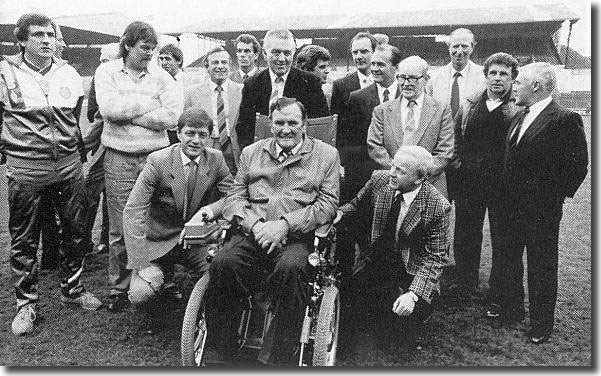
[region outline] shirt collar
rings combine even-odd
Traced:
[[[415,199],[419,192],[422,186],[422,184],[421,183],[418,187],[411,191],[403,193],[403,199],[406,206],[410,206]],[[395,193],[395,198],[401,192],[397,190]]]
[[[245,73],[240,69],[239,68],[240,77],[244,77],[244,75],[247,75],[249,77],[255,74],[257,70],[257,69],[256,65],[254,68],[247,73]],[[273,83],[273,80],[272,81]]]
[[[537,102],[530,106],[529,107],[529,112],[537,114],[541,112],[544,108],[548,106],[552,100],[552,96],[550,96]]]
[[[23,52],[22,57],[23,64],[24,64],[32,71],[37,73],[41,75],[45,75],[47,73],[52,69],[53,65],[54,59],[50,58],[50,64],[42,68],[40,68],[28,60],[26,58],[24,54]]]
[[[388,87],[384,87],[380,84],[376,84],[378,91],[379,95],[382,96],[384,91],[384,90],[388,89],[389,93],[389,99],[394,99],[396,96],[398,87],[398,83],[395,79],[392,84]]]
[[[209,78],[210,79],[208,79],[211,90],[211,92],[214,92],[216,90],[217,86],[217,84]],[[227,79],[221,84],[221,88],[222,87],[224,92],[226,92],[228,87],[228,79]]]
[[[298,143],[295,147],[292,148],[289,154],[291,155],[295,155],[298,153],[302,146],[304,142],[304,136],[302,140],[302,141]],[[281,153],[283,150],[280,145],[276,142],[275,141],[276,155],[279,157]]]
[[[359,81],[362,82],[365,80],[369,81],[367,82],[372,82],[372,77],[370,73],[370,75],[366,75],[362,73],[358,70],[357,70]]]
[[[455,70],[451,64],[451,70],[452,76],[457,72],[459,72],[460,73],[462,78],[465,78],[469,69],[470,61],[468,61],[468,62],[464,68],[460,71]]]
[[[149,73],[149,71],[148,66],[136,76],[136,78],[140,78]],[[129,75],[126,70],[125,64],[125,60],[121,60],[122,64],[119,66],[121,67],[120,71],[127,75]]]
[[[268,68],[270,76],[272,87],[274,86],[277,75],[269,68]],[[287,73],[281,76],[283,79],[284,84],[285,84],[291,68],[290,68]]]
[[[424,97],[423,92],[419,97],[412,99],[412,100],[416,102],[416,106],[417,108],[421,108],[422,106]],[[401,95],[401,107],[405,107],[408,105],[408,101],[405,97]]]
[[[191,159],[185,155],[181,149],[180,150],[180,154],[182,159],[182,163],[184,166],[190,163]],[[194,162],[196,162],[196,164],[199,164],[201,157],[202,154],[200,155],[194,159]]]

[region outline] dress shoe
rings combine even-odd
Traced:
[[[534,328],[529,331],[529,339],[531,343],[539,345],[548,341],[552,331],[553,330],[547,329]]]
[[[61,301],[66,304],[76,305],[84,309],[93,311],[97,310],[102,306],[102,302],[91,293],[89,292],[84,292],[75,296],[67,296],[61,295]]]
[[[524,310],[519,308],[510,309],[510,310],[502,308],[500,305],[492,303],[489,307],[485,313],[485,317],[489,319],[502,321],[505,322],[520,322],[524,320],[525,314]]]

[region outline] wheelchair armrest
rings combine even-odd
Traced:
[[[318,238],[326,238],[331,232],[334,226],[333,223],[328,223],[318,227],[315,231],[315,236]]]

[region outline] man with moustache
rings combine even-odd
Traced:
[[[127,296],[131,272],[127,267],[127,256],[123,233],[123,211],[130,193],[150,153],[168,146],[169,142],[166,130],[175,127],[183,107],[181,91],[169,73],[151,62],[157,43],[157,34],[151,25],[136,20],[127,26],[120,42],[120,58],[100,65],[95,74],[94,80],[99,111],[104,121],[101,143],[106,147],[104,162],[107,202],[109,218],[109,260],[108,271],[110,292],[108,310],[112,312],[120,311],[129,304]]]
[[[428,63],[418,56],[410,56],[399,63],[396,76],[402,95],[397,99],[386,102],[374,108],[367,136],[367,145],[370,158],[376,163],[379,169],[387,169],[391,167],[392,159],[399,147],[405,145],[415,145],[422,146],[431,153],[434,159],[428,180],[447,198],[446,182],[444,170],[453,158],[454,138],[453,126],[449,108],[434,99],[423,90],[428,78]]]
[[[532,344],[541,344],[548,340],[553,330],[558,281],[558,239],[564,201],[566,197],[573,197],[587,174],[588,152],[582,120],[579,114],[561,107],[552,98],[557,80],[554,67],[548,63],[534,63],[521,67],[513,86],[517,105],[525,107],[512,120],[506,139],[506,154],[503,166],[503,214],[501,222],[502,243],[498,259],[500,281],[490,293],[494,300],[485,315],[492,319],[521,322],[524,316],[523,253],[526,247],[527,255],[530,328],[527,336]]]
[[[499,52],[488,57],[484,64],[484,73],[487,83],[487,89],[467,97],[455,117],[455,143],[456,157],[451,166],[461,183],[456,192],[455,200],[456,210],[455,219],[454,256],[456,264],[456,283],[448,289],[458,301],[478,297],[479,271],[484,217],[487,209],[492,243],[492,268],[489,284],[494,291],[505,276],[500,273],[498,261],[500,249],[499,238],[502,234],[499,225],[499,216],[502,210],[501,205],[502,197],[500,188],[505,150],[505,140],[511,120],[519,110],[511,93],[512,84],[518,73],[518,62],[514,57],[506,53]]]
[[[426,86],[426,92],[434,98],[442,103],[451,107],[451,117],[454,119],[459,109],[465,98],[475,93],[479,93],[486,88],[485,79],[483,72],[483,67],[470,60],[472,54],[476,43],[474,35],[469,29],[463,28],[459,28],[450,33],[447,43],[451,62],[443,67],[435,71]],[[454,174],[454,169],[448,169],[447,174],[447,182],[450,200],[453,201],[456,189],[460,189],[461,181],[456,178]]]
[[[235,128],[241,101],[243,85],[228,79],[230,68],[230,55],[223,47],[219,46],[209,51],[206,56],[205,65],[210,79],[186,89],[184,97],[184,108],[186,109],[198,106],[209,113],[215,125],[212,131],[211,138],[213,142],[210,146],[222,151],[231,173],[235,176],[240,154],[240,149]]]
[[[10,255],[11,283],[16,294],[17,312],[12,322],[11,328],[14,335],[25,335],[33,332],[38,310],[38,275],[37,254],[40,231],[40,202],[45,190],[50,196],[51,204],[58,212],[62,231],[59,251],[61,302],[90,310],[98,310],[102,304],[94,295],[86,291],[80,280],[85,252],[84,212],[85,198],[82,162],[80,153],[83,147],[78,121],[84,96],[81,76],[63,60],[56,58],[56,30],[50,18],[45,15],[31,13],[22,15],[17,21],[14,33],[20,48],[20,54],[0,57],[0,153],[6,157],[6,170],[8,194],[9,230],[11,236]]]
[[[238,121],[236,125],[236,131],[241,149],[254,142],[256,112],[265,115],[269,115],[269,105],[276,99],[283,97],[295,98],[303,104],[306,109],[309,118],[328,116],[329,112],[327,104],[319,79],[313,74],[301,71],[292,66],[295,49],[295,40],[293,34],[288,30],[269,30],[264,37],[263,54],[268,64],[268,68],[251,77],[244,83]]]
[[[307,113],[302,103],[294,99],[283,97],[275,100],[270,106],[271,129],[273,137],[259,141],[243,149],[238,173],[223,209],[223,218],[239,226],[224,247],[214,258],[209,269],[210,277],[206,300],[207,344],[203,364],[231,365],[238,346],[237,335],[242,300],[255,292],[261,278],[260,267],[264,266],[270,271],[265,287],[274,317],[266,331],[264,342],[258,356],[258,362],[270,365],[288,365],[299,339],[302,320],[309,295],[310,266],[306,260],[312,250],[315,230],[335,218],[339,195],[339,158],[336,149],[325,143],[306,136]]]
[[[258,66],[257,66],[259,55],[261,51],[261,47],[255,36],[248,34],[242,34],[237,37],[235,42],[236,50],[236,54],[238,65],[238,69],[231,72],[230,76],[230,80],[242,84],[250,77],[254,75],[258,72]]]

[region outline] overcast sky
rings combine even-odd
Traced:
[[[379,12],[399,9],[400,0],[330,0],[313,1],[307,0],[255,0],[251,1],[229,0],[208,1],[200,0],[104,0],[97,1],[83,0],[0,0],[0,12],[14,18],[25,12],[38,11],[54,16],[75,15],[96,13],[119,12],[132,19],[139,19],[149,21],[159,30],[166,30],[195,23],[207,18],[223,18],[247,16],[274,15],[278,14],[287,15],[343,14],[357,14],[363,12]],[[528,3],[551,3],[562,2],[581,18],[574,26],[569,45],[585,55],[590,55],[591,39],[590,1],[584,0],[529,0]],[[433,0],[419,0],[419,9],[467,8],[524,5],[524,0],[482,1],[460,0],[449,1]]]

